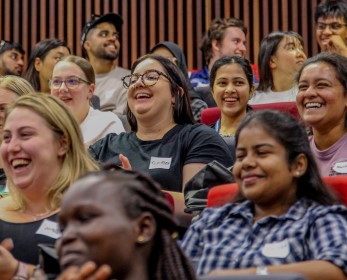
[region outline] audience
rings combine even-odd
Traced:
[[[155,180],[160,183],[164,190],[170,191],[175,200],[175,210],[183,224],[189,223],[191,216],[184,216],[183,212],[184,206],[183,192],[185,184],[200,170],[208,163],[215,160],[226,166],[231,166],[233,162],[227,146],[221,137],[212,129],[204,125],[194,123],[191,111],[188,92],[185,79],[181,71],[169,60],[161,56],[151,55],[146,55],[135,61],[131,70],[131,74],[123,78],[124,87],[128,88],[128,108],[127,115],[132,131],[118,135],[110,134],[90,147],[89,151],[96,160],[103,162],[111,161],[124,167],[142,171],[150,175]]]
[[[201,98],[198,93],[196,93],[191,84],[188,76],[188,72],[186,63],[186,59],[184,54],[178,45],[174,43],[166,41],[162,41],[164,42],[160,42],[150,50],[150,54],[160,55],[169,59],[179,67],[183,73],[186,79],[190,98],[192,111],[195,121],[200,122],[201,114],[202,110],[208,107],[206,103]]]
[[[24,56],[25,52],[20,44],[17,43],[4,40],[0,40],[0,76],[11,75],[21,76],[23,72],[24,66]]]
[[[203,37],[200,49],[203,53],[206,63],[206,65],[200,70],[192,73],[190,77],[190,81],[194,88],[208,105],[210,107],[215,107],[216,105],[210,92],[210,72],[215,61],[223,56],[232,55],[236,55],[244,57],[246,54],[246,39],[247,29],[244,25],[243,21],[235,18],[227,19],[223,18],[213,20],[210,27],[206,32]]]
[[[88,147],[95,142],[110,133],[114,133],[119,134],[125,131],[122,122],[117,115],[111,112],[103,112],[94,109],[90,106],[90,102],[95,90],[95,74],[92,66],[86,59],[76,56],[68,56],[55,65],[52,78],[50,81],[51,94],[59,98],[70,108],[80,125],[86,147]]]
[[[302,67],[298,74],[297,81],[299,89],[297,97],[297,102],[298,110],[303,121],[312,128],[312,135],[309,140],[311,149],[318,164],[321,176],[330,176],[347,174],[346,163],[347,165],[347,73],[347,57],[342,56],[335,53],[324,52],[307,60]]]
[[[210,79],[210,84],[212,93],[218,107],[220,108],[221,116],[217,122],[212,126],[224,139],[230,148],[233,156],[235,153],[235,139],[234,135],[241,121],[248,111],[253,109],[247,104],[253,94],[254,90],[252,69],[247,59],[239,56],[226,56],[217,60],[212,67]]]
[[[2,141],[3,135],[3,131],[5,116],[5,112],[6,108],[10,105],[20,96],[30,93],[34,92],[34,90],[28,82],[24,79],[18,76],[9,75],[7,76],[0,77],[0,144]],[[0,157],[0,196],[6,194],[7,194],[6,183],[6,176],[4,171],[2,167],[2,162]]]
[[[38,244],[54,244],[59,235],[58,225],[55,220],[60,207],[62,196],[69,186],[81,175],[88,171],[98,170],[97,165],[88,155],[83,145],[82,135],[78,125],[69,111],[62,102],[54,97],[40,93],[22,95],[6,110],[3,137],[0,152],[10,191],[10,195],[0,200],[0,238],[2,242],[0,248],[0,263],[7,265],[1,267],[1,279],[8,279],[12,277],[28,277],[39,260]]]
[[[62,236],[58,243],[58,253],[61,266],[64,271],[59,280],[76,279],[89,279],[87,274],[81,272],[92,265],[92,272],[105,273],[105,279],[140,279],[147,280],[166,279],[195,280],[195,274],[189,262],[181,251],[174,237],[177,236],[176,225],[171,208],[161,190],[159,185],[147,177],[135,171],[115,170],[90,173],[79,180],[70,188],[63,199],[59,222],[62,232]],[[90,262],[94,262],[94,267]]]
[[[295,76],[303,63],[307,58],[303,48],[303,40],[301,36],[295,32],[291,31],[277,31],[271,33],[262,40],[259,52],[258,58],[260,77],[260,81],[256,92],[250,102],[250,104],[261,104],[283,102],[295,102],[297,87],[295,84]]]
[[[336,198],[322,181],[308,143],[305,129],[301,123],[291,115],[277,111],[262,110],[246,115],[236,133],[236,160],[232,171],[240,190],[234,202],[217,208],[208,208],[203,211],[199,220],[191,225],[182,243],[183,250],[196,264],[197,274],[202,275],[215,270],[214,275],[266,274],[276,272],[294,272],[302,274],[309,279],[345,279],[347,272],[347,248],[345,241],[347,226],[347,209],[342,205],[336,205]]]
[[[82,32],[81,43],[84,56],[89,60],[94,69],[96,76],[96,88],[95,95],[99,97],[100,101],[100,110],[105,111],[111,111],[120,115],[124,115],[127,102],[127,97],[126,90],[122,86],[121,77],[130,74],[130,71],[117,65],[117,59],[119,55],[120,45],[120,35],[123,19],[118,15],[113,13],[109,13],[96,18],[93,17],[84,27]]]
[[[316,38],[322,52],[335,52],[339,54],[347,57],[347,0],[325,0],[316,6],[315,13],[314,17],[316,26]]]
[[[57,39],[46,39],[37,43],[31,51],[29,59],[27,65],[26,74],[26,78],[32,85],[36,91],[47,93],[50,93],[50,90],[48,82],[52,77],[53,68],[55,64],[65,57],[70,54],[70,49],[64,41]]]

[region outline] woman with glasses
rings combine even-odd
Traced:
[[[114,133],[119,134],[125,131],[122,123],[118,116],[111,112],[103,112],[93,109],[90,104],[95,88],[95,74],[92,66],[86,59],[76,56],[68,56],[56,64],[53,70],[52,79],[48,82],[51,89],[51,94],[62,100],[71,110],[75,116],[81,128],[85,144],[87,147],[110,133]]]
[[[339,54],[347,57],[347,0],[341,0],[337,1],[335,0],[325,0],[320,3],[316,8],[315,13],[316,34],[316,38],[322,52],[335,52]]]
[[[181,71],[169,60],[161,56],[147,55],[140,58],[132,65],[131,74],[123,78],[123,86],[128,89],[128,102],[127,115],[132,131],[120,135],[110,134],[90,147],[89,151],[95,159],[101,162],[111,161],[124,167],[142,171],[148,174],[155,180],[160,183],[163,189],[171,192],[175,200],[175,212],[179,215],[181,226],[191,221],[183,213],[184,205],[183,192],[185,184],[201,169],[209,162],[216,160],[226,166],[231,166],[233,162],[227,145],[217,132],[206,126],[199,124],[195,124],[192,115],[186,81]]]

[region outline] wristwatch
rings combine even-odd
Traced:
[[[266,266],[258,266],[256,269],[256,275],[269,275],[269,274],[268,270]]]
[[[28,270],[27,264],[22,262],[19,262],[16,274],[15,275],[12,279],[13,280],[25,280],[29,279]]]

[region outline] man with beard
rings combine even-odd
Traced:
[[[100,109],[103,111],[111,111],[119,115],[123,115],[127,104],[127,98],[126,91],[123,87],[121,79],[122,77],[130,74],[130,71],[117,65],[117,60],[119,53],[120,45],[119,36],[123,22],[123,19],[118,15],[114,13],[109,13],[97,18],[92,18],[84,27],[82,32],[81,43],[84,56],[89,60],[93,67],[96,75],[96,88],[94,94],[100,98]]]
[[[21,45],[17,43],[4,40],[0,40],[0,76],[11,75],[21,76],[23,71],[24,65],[24,55],[25,53]]]

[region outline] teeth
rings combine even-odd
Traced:
[[[145,98],[150,98],[150,95],[146,93],[139,93],[136,95],[136,99]]]
[[[229,102],[233,102],[237,101],[237,99],[235,98],[228,97],[230,98],[224,98],[224,101]]]
[[[309,109],[312,108],[321,108],[322,104],[315,102],[311,102],[313,103],[307,103],[305,106],[305,108]]]
[[[12,166],[16,168],[16,167],[26,165],[27,165],[31,162],[29,160],[21,159],[16,159],[12,161]]]

